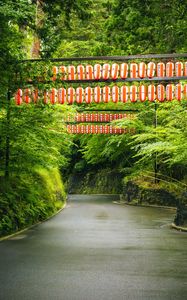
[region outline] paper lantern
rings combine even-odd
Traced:
[[[184,76],[187,76],[187,62],[184,62]]]
[[[84,80],[85,78],[85,67],[82,65],[78,65],[77,68],[77,76],[78,80]]]
[[[147,66],[147,75],[150,79],[151,78],[155,76],[156,64],[153,62],[149,62]]]
[[[119,87],[117,86],[113,86],[112,89],[112,102],[117,103],[119,100]]]
[[[89,104],[92,102],[92,88],[90,87],[86,87],[85,90],[85,101],[88,105]]]
[[[110,87],[109,86],[105,86],[104,88],[103,86],[103,101],[104,103],[108,103],[110,100]]]
[[[166,87],[166,100],[171,101],[174,99],[174,85],[172,84],[168,84]]]
[[[181,84],[177,84],[175,87],[175,96],[176,100],[180,101],[181,99],[182,101],[182,85]]]
[[[95,64],[94,67],[94,79],[98,80],[102,78],[101,77],[102,69],[100,64]]]
[[[93,72],[93,66],[91,65],[86,65],[86,79],[89,80],[93,80],[94,79]]]
[[[58,103],[60,104],[64,104],[66,101],[66,89],[64,88],[60,88],[58,91]]]
[[[95,125],[91,125],[91,130],[89,131],[93,134],[95,134]]]
[[[179,77],[183,76],[183,63],[181,62],[176,62],[175,65],[175,76]]]
[[[68,80],[75,80],[75,66],[71,65],[69,66],[68,67]]]
[[[37,103],[38,99],[38,95],[39,97],[38,93],[38,89],[34,89],[32,92],[33,102],[36,103]]]
[[[44,93],[43,97],[44,96],[43,100],[44,104],[48,104],[50,102],[50,98],[49,93],[46,89],[44,92]]]
[[[108,123],[110,120],[110,115],[109,114],[105,114],[104,117],[104,121]]]
[[[82,87],[78,87],[76,90],[76,102],[80,104],[84,102],[83,101],[84,91]]]
[[[30,99],[31,92],[29,88],[28,88],[24,90],[24,102],[28,104],[29,103],[31,102],[31,97]]]
[[[157,77],[164,77],[165,75],[165,64],[162,62],[161,62],[157,64]]]
[[[130,86],[130,101],[132,102],[136,102],[137,100],[137,86],[133,85],[134,86]]]
[[[128,87],[126,86],[122,86],[120,90],[120,100],[121,102],[126,103],[128,100]]]
[[[138,64],[134,63],[131,63],[130,66],[130,78],[138,78]]]
[[[187,100],[187,84],[184,84],[183,89],[183,99]]]
[[[71,87],[69,88],[68,89],[68,102],[69,104],[73,104],[75,96],[75,89]]]
[[[163,102],[165,99],[165,87],[164,86],[160,84],[161,85],[158,85],[156,90],[157,98],[160,102]]]
[[[64,66],[60,66],[59,69],[59,75],[61,80],[67,80],[67,68]]]
[[[150,101],[154,101],[156,97],[156,87],[153,85],[149,85],[148,88],[148,100]]]
[[[122,79],[126,79],[128,76],[128,64],[126,63],[122,63],[120,66],[120,76]]]
[[[15,96],[15,100],[17,105],[21,105],[22,103],[22,96],[23,94],[22,89],[18,89]]]
[[[100,103],[101,101],[101,88],[98,86],[97,85],[94,89],[94,102],[96,103]]]
[[[58,71],[58,67],[57,66],[53,66],[52,71],[53,71],[53,75],[52,79],[54,82],[57,78]]]
[[[141,78],[145,78],[146,76],[146,64],[144,62],[140,62],[142,63],[139,63],[138,70],[138,76]]]
[[[174,75],[174,63],[172,62],[168,62],[166,65],[166,77],[173,77]]]
[[[80,133],[83,134],[85,133],[85,127],[86,126],[82,125],[80,127]]]
[[[147,89],[145,85],[141,85],[140,87],[139,85],[139,98],[141,102],[144,102],[146,100],[147,94]]]
[[[111,72],[111,78],[114,79],[114,80],[118,78],[119,69],[119,65],[115,63],[113,65],[112,63]]]
[[[106,63],[108,64],[104,64],[102,68],[102,78],[105,80],[109,79],[110,75],[110,64]]]
[[[57,100],[57,90],[54,88],[52,88],[50,92],[50,100],[51,104],[55,104]]]

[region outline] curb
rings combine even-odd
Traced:
[[[178,226],[173,223],[171,224],[171,228],[179,231],[186,232],[187,232],[187,227],[184,227]]]
[[[33,228],[34,227],[47,221],[51,219],[58,214],[65,208],[67,203],[65,202],[61,208],[56,212],[52,215],[50,216],[46,219],[42,221],[36,223],[32,225],[21,230],[11,234],[7,236],[2,237],[0,238],[0,242],[5,241],[3,240],[7,240],[24,232],[28,231],[28,230]]]
[[[116,204],[123,205],[133,206],[140,207],[148,207],[157,208],[168,209],[176,211],[176,207],[164,206],[160,205],[156,205],[142,204],[137,204],[133,203],[123,202],[122,203],[121,201],[117,203],[116,201]]]

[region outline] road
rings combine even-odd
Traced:
[[[70,197],[66,209],[51,219],[21,234],[0,243],[0,300],[109,300],[151,300],[182,300],[186,299],[187,291],[187,234],[170,229],[169,224],[173,221],[174,211],[164,209],[136,207],[114,204],[112,199],[105,196],[75,196]]]

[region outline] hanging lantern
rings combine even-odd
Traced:
[[[146,76],[146,64],[144,62],[140,62],[142,63],[139,63],[138,70],[138,76],[141,78],[145,78]]]
[[[114,80],[118,78],[119,69],[119,65],[115,63],[113,65],[112,63],[111,72],[111,78],[114,79]]]
[[[157,64],[157,77],[164,77],[165,75],[165,64],[162,62],[161,62]]]
[[[44,104],[48,104],[50,101],[49,92],[46,90],[44,90],[44,93],[43,98],[44,96],[43,100]]]
[[[90,116],[90,121],[93,122],[95,121],[95,117],[94,114],[91,113]]]
[[[187,100],[187,84],[184,84],[183,89],[183,99]]]
[[[163,102],[165,99],[165,87],[164,86],[160,84],[160,85],[157,86],[157,99],[161,102]]]
[[[175,65],[175,75],[176,77],[180,77],[183,76],[183,63],[181,62],[176,62]]]
[[[168,62],[166,65],[166,77],[173,77],[174,75],[174,63],[172,62]]]
[[[95,134],[95,125],[91,125],[91,131],[89,131],[93,134]]]
[[[110,73],[110,64],[106,63],[108,64],[104,64],[102,68],[102,76],[104,80],[105,80],[109,79]]]
[[[147,87],[145,85],[141,85],[140,87],[139,85],[139,98],[141,102],[144,102],[146,100],[147,94]]]
[[[120,76],[122,79],[126,79],[128,76],[128,64],[126,63],[122,63],[120,66]]]
[[[171,101],[174,99],[174,85],[172,84],[168,84],[166,87],[166,100]]]
[[[92,102],[92,88],[90,87],[86,87],[85,90],[85,101],[88,105],[89,104]]]
[[[184,76],[187,76],[187,62],[184,62]]]
[[[122,86],[120,90],[120,100],[121,102],[126,103],[128,100],[128,87],[126,86]]]
[[[134,63],[131,63],[130,66],[130,78],[138,78],[138,64]]]
[[[119,87],[117,86],[113,86],[112,89],[112,102],[117,103],[119,100]]]
[[[24,102],[28,104],[29,102],[30,104],[31,100],[30,96],[31,92],[29,88],[27,88],[26,90],[25,88],[24,95]]]
[[[93,66],[91,65],[86,65],[86,78],[87,80],[91,80],[94,79],[93,72]]]
[[[156,87],[155,86],[151,84],[151,85],[148,86],[148,100],[152,102],[153,101],[155,100],[156,96]]]
[[[100,86],[96,86],[94,89],[94,102],[96,103],[100,103],[101,101],[101,90]]]
[[[50,94],[50,100],[51,104],[55,104],[57,99],[57,90],[54,88],[52,88]]]
[[[83,134],[85,133],[85,126],[83,125],[81,125],[80,129],[80,133]]]
[[[22,103],[22,96],[23,94],[22,89],[18,89],[16,94],[15,97],[16,105],[21,105]]]
[[[103,134],[103,125],[100,125],[99,128],[99,133],[102,134]]]
[[[90,125],[86,125],[86,133],[89,134],[91,133],[91,130]]]
[[[34,89],[32,93],[33,101],[35,104],[38,100],[38,89],[35,89],[35,91]]]
[[[85,78],[85,67],[82,65],[78,65],[77,68],[77,74],[78,80],[84,80]]]
[[[105,114],[104,117],[104,121],[108,123],[109,121],[109,114]]]
[[[83,100],[84,91],[82,87],[78,87],[76,90],[76,102],[80,104],[84,101]]]
[[[53,66],[53,70],[52,68],[53,72],[53,76],[52,79],[54,82],[57,78],[58,71],[58,67],[57,66]]]
[[[88,122],[89,122],[89,114],[86,113],[85,116],[85,121]]]
[[[136,102],[137,100],[137,86],[133,85],[134,86],[130,86],[130,101],[132,102]]]
[[[75,96],[75,89],[71,87],[69,88],[68,89],[68,104],[73,104]]]
[[[94,67],[94,79],[98,80],[102,78],[101,77],[102,69],[100,64],[95,64]]]
[[[150,79],[151,78],[155,76],[155,72],[156,66],[154,62],[149,62],[147,66],[147,75]]]
[[[59,69],[60,79],[63,80],[67,80],[67,68],[64,66],[60,66]]]
[[[64,104],[66,101],[66,89],[64,88],[60,88],[58,91],[58,103],[60,104]]]
[[[99,132],[99,126],[97,125],[95,125],[95,133],[98,134]]]
[[[68,80],[75,80],[75,66],[71,65],[69,66],[68,67]]]
[[[181,84],[177,84],[175,87],[175,96],[176,100],[180,101],[181,99],[182,101],[182,85]]]
[[[94,120],[96,121],[94,122],[98,122],[99,118],[99,114],[97,114],[99,113],[95,114]]]
[[[109,121],[112,121],[113,119],[113,114],[110,114],[109,117]]]
[[[104,103],[108,103],[110,99],[110,87],[109,86],[105,86],[104,88],[103,86],[103,101]]]

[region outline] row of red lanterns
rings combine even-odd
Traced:
[[[82,123],[83,122],[99,122],[101,123],[110,122],[114,120],[125,119],[134,119],[134,114],[120,113],[76,113],[76,115],[75,116],[69,115],[65,118],[64,119],[65,122],[73,122],[73,121]]]
[[[126,63],[118,64],[114,62],[111,66],[108,62],[102,65],[100,64],[95,64],[94,66],[90,65],[79,65],[76,67],[72,65],[68,66],[53,66],[53,75],[52,80],[54,81],[58,78],[61,80],[98,80],[102,79],[106,80],[111,79],[115,80],[119,78],[124,79],[128,77],[133,78],[144,78],[149,77],[147,78],[158,77],[172,77],[177,76],[175,77],[187,76],[187,62],[183,62],[177,61],[179,62],[166,62],[168,63],[160,62],[158,63],[150,62],[147,64],[143,62],[137,63],[130,63],[130,65]]]
[[[86,103],[88,104],[93,102],[98,103],[102,102],[107,103],[111,101],[115,103],[120,102],[126,103],[128,101],[132,102],[136,102],[138,99],[142,102],[147,101],[145,100],[153,101],[157,100],[161,102],[166,100],[170,101],[175,99],[178,100],[187,99],[187,84],[176,84],[178,85],[169,84],[165,86],[161,84],[156,86],[151,84],[147,86],[145,85],[140,85],[139,87],[134,85],[130,86],[125,86],[120,87],[116,86],[111,87],[107,86],[103,87],[97,86],[95,88],[87,87],[84,89],[81,87],[76,88],[70,87],[67,89],[63,88],[57,89],[53,88],[49,91],[44,91],[42,96],[40,95],[43,99],[44,104],[50,103],[53,104],[57,103],[62,104],[66,103],[70,104],[77,103],[77,104]],[[32,102],[36,103],[39,99],[39,93],[38,90],[31,91],[30,89],[18,89],[18,90],[15,96],[15,100],[17,105],[21,105],[23,102],[28,103]]]
[[[120,128],[114,127],[110,125],[67,125],[67,131],[68,133],[77,134],[121,134],[128,133],[132,134],[135,133],[135,129],[134,128],[128,129],[130,128]]]

